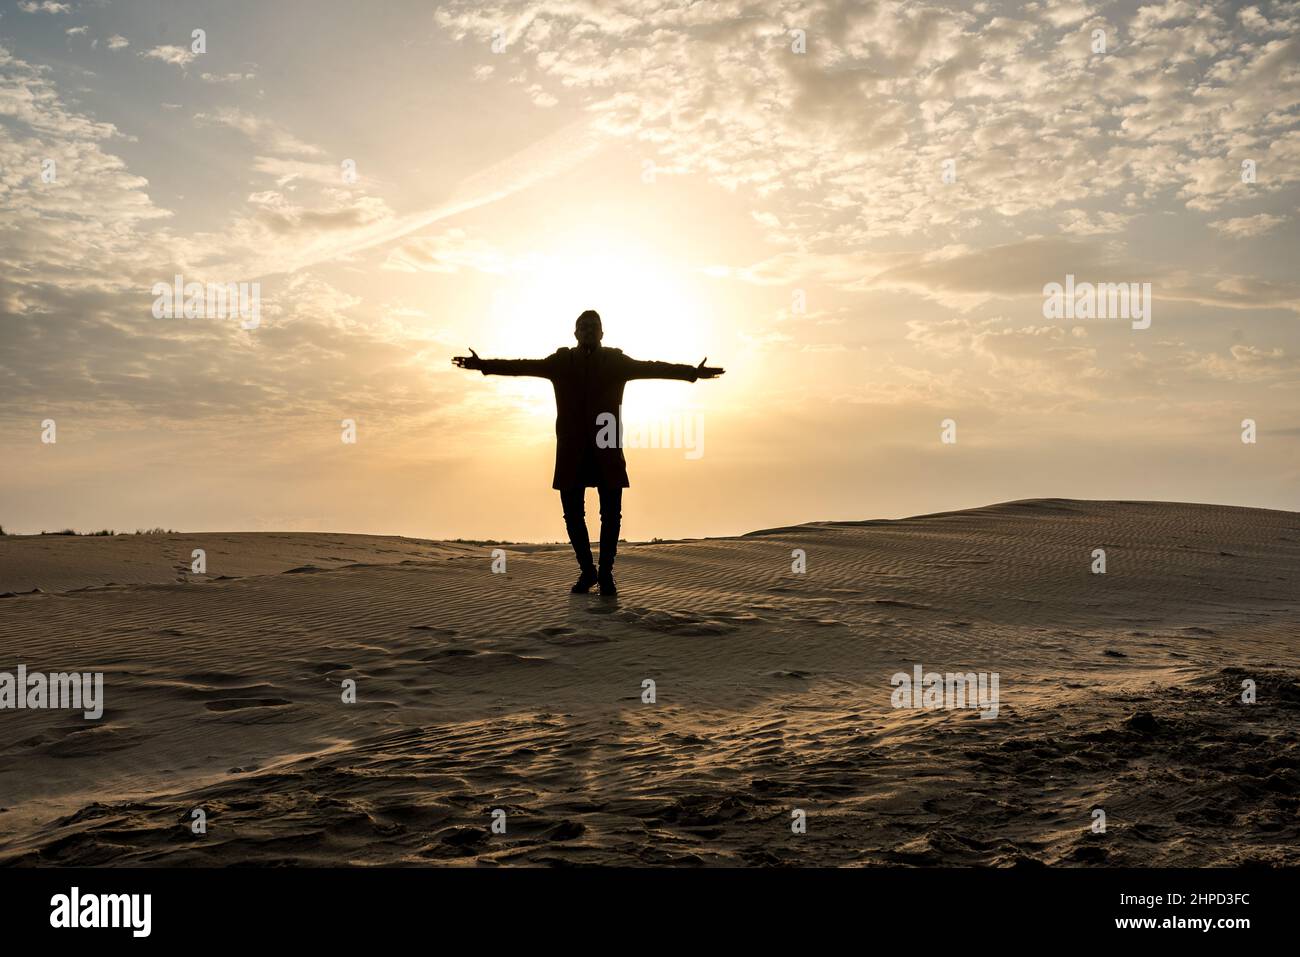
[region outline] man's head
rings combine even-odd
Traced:
[[[603,337],[603,330],[599,314],[593,310],[587,310],[580,315],[575,324],[574,335],[580,346],[590,349],[598,347]]]

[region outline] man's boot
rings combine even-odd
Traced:
[[[597,584],[599,578],[597,570],[591,566],[583,568],[578,579],[571,589],[571,593],[576,594],[584,594],[588,593],[593,585]]]
[[[602,565],[597,574],[597,580],[599,584],[599,591],[602,596],[612,596],[617,595],[617,590],[612,573],[612,567],[606,567]]]

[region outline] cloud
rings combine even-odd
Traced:
[[[1282,217],[1265,213],[1262,213],[1247,217],[1241,217],[1211,222],[1209,225],[1224,235],[1236,238],[1248,238],[1262,235],[1271,231],[1286,220]]]
[[[363,227],[317,243],[294,254],[277,264],[277,269],[300,269],[332,259],[348,256],[416,234],[445,219],[496,202],[569,169],[594,153],[600,143],[585,120],[578,120],[462,180],[447,198],[434,206],[402,215],[373,220]],[[404,259],[401,253],[388,264],[396,269],[416,268],[425,253],[416,245]]]
[[[1068,367],[1075,361],[1091,361],[1097,353],[1091,347],[1080,345],[1070,331],[1059,325],[1030,324],[1016,327],[1000,316],[982,320],[961,317],[930,323],[909,320],[906,339],[925,351],[946,357],[971,354],[988,360],[993,368],[1020,371],[1030,367],[1044,372]]]
[[[292,234],[303,233],[327,233],[335,231],[355,229],[389,217],[391,212],[383,201],[375,197],[353,194],[337,188],[326,192],[328,204],[309,207],[295,204],[280,192],[268,191],[253,194],[248,197],[249,203],[256,210],[252,220],[272,235],[266,238],[280,240]]]
[[[139,53],[141,57],[156,59],[166,63],[184,68],[196,58],[196,54],[182,47],[174,45],[161,45]]]
[[[259,156],[253,158],[253,167],[255,171],[273,177],[280,188],[302,181],[315,183],[324,186],[335,187],[344,183],[344,170],[341,164],[305,160],[281,156]]]
[[[17,228],[0,247],[0,271],[13,283],[61,283],[73,287],[106,287],[128,283],[132,274],[157,251],[137,233],[142,227],[168,219],[170,212],[153,204],[147,192],[148,181],[129,172],[124,162],[108,148],[122,134],[111,124],[94,121],[66,106],[45,70],[15,57],[0,46],[0,119],[5,120],[8,134],[0,139],[0,202]],[[24,311],[39,308],[37,299],[20,295],[16,300]],[[52,174],[48,182],[40,175],[47,166]]]
[[[1180,352],[1177,360],[1187,371],[1201,373],[1214,379],[1231,382],[1278,382],[1293,383],[1300,374],[1300,362],[1279,347],[1268,349],[1239,343],[1230,347],[1226,353],[1186,351]]]
[[[464,267],[487,273],[503,273],[511,266],[508,258],[488,242],[468,237],[463,229],[451,229],[437,235],[415,238],[392,250],[383,264],[383,268],[398,271],[455,273]]]
[[[1065,220],[1062,225],[1062,232],[1076,236],[1086,236],[1121,233],[1135,216],[1107,210],[1099,210],[1091,213],[1075,208],[1062,211]]]
[[[827,3],[805,8],[778,3],[743,10],[732,4],[664,6],[629,16],[620,10],[560,0],[505,2],[453,0],[435,13],[435,22],[458,39],[483,38],[504,27],[509,51],[524,67],[514,78],[529,96],[557,85],[580,101],[604,136],[636,141],[659,154],[659,168],[705,175],[730,190],[746,189],[783,219],[800,210],[810,237],[863,245],[881,238],[922,235],[958,239],[983,228],[1089,208],[1106,210],[1077,221],[1086,234],[1117,232],[1141,212],[1167,208],[1171,193],[1191,209],[1205,210],[1300,182],[1300,72],[1294,69],[1300,37],[1260,37],[1257,17],[1232,18],[1179,1],[1108,14],[1108,52],[1094,55],[1086,22],[1095,15],[1091,4],[978,5],[964,9],[894,0],[871,4]],[[1254,185],[1241,181],[1241,160],[1254,159],[1269,174]],[[806,30],[806,54],[792,51],[790,31]],[[957,183],[944,183],[940,170],[947,159],[956,162]],[[1037,173],[1050,170],[1050,189]],[[811,197],[821,214],[809,216]]]
[[[32,0],[22,0],[18,5],[20,9],[27,13],[67,14],[71,12],[71,8],[68,4],[56,2],[52,0],[41,0],[37,3]]]
[[[959,244],[934,249],[888,253],[813,255],[783,252],[746,268],[714,267],[710,273],[762,285],[796,286],[810,280],[854,291],[886,291],[910,293],[965,312],[996,298],[1041,297],[1044,284],[1063,281],[1071,273],[1078,282],[1151,283],[1155,300],[1242,309],[1284,309],[1300,313],[1300,282],[1198,272],[1133,258],[1111,243],[1061,237],[1041,237],[978,248]]]
[[[46,313],[53,289],[114,289],[128,295],[180,272],[194,280],[239,281],[331,258],[348,247],[348,239],[394,217],[386,203],[362,190],[346,188],[336,167],[329,181],[321,174],[293,195],[281,189],[258,190],[215,231],[170,228],[171,211],[152,202],[147,179],[131,173],[122,159],[108,149],[113,140],[125,139],[115,126],[90,119],[66,105],[45,71],[18,59],[0,47],[0,116],[11,134],[0,139],[0,203],[20,226],[0,246],[0,272],[8,279],[10,309],[25,316]],[[264,158],[270,171],[285,174],[275,164],[322,152],[266,120],[235,110],[221,108],[208,116],[212,122],[241,130],[266,149],[296,155]],[[298,185],[304,166],[296,166],[285,188]],[[48,161],[54,174],[49,183],[40,176]]]
[[[231,84],[256,79],[256,74],[249,72],[243,73],[235,72],[223,74],[204,73],[200,75],[200,79],[206,83],[215,84]]]
[[[1062,27],[1073,26],[1080,23],[1092,15],[1092,9],[1088,4],[1074,0],[1065,0],[1065,2],[1049,2],[1042,8],[1044,18],[1055,27]]]
[[[297,156],[322,156],[322,150],[299,139],[281,128],[278,124],[235,107],[219,107],[212,112],[195,114],[195,122],[224,126],[238,131],[260,146],[275,154]]]
[[[129,40],[120,34],[115,34],[107,40],[107,45],[110,50],[116,50],[123,49],[129,46]]]

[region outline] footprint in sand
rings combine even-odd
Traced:
[[[220,699],[207,702],[205,706],[209,711],[224,712],[257,708],[272,708],[288,706],[293,703],[287,699],[281,698],[231,698],[227,699]]]
[[[448,637],[453,636],[457,633],[455,629],[448,629],[426,624],[408,626],[410,630],[423,632],[441,637]]]
[[[451,675],[478,675],[489,674],[521,667],[532,667],[552,664],[550,659],[538,656],[526,656],[505,652],[478,651],[471,649],[448,649],[425,657],[420,661],[432,664],[434,671]]]
[[[529,633],[527,637],[534,637],[549,644],[562,646],[569,645],[581,645],[607,643],[613,640],[607,636],[593,632],[579,631],[566,626],[556,626],[537,629]]]

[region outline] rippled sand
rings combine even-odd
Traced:
[[[1036,500],[903,520],[805,525],[733,538],[629,546],[621,555],[619,599],[567,595],[575,570],[568,547],[508,546],[507,574],[491,574],[491,547],[375,536],[271,533],[0,539],[0,669],[105,671],[106,713],[97,723],[68,712],[0,711],[0,862],[12,864],[918,864],[1214,865],[1300,862],[1300,654],[1300,514],[1202,505]],[[919,664],[930,671],[999,673],[1000,712],[894,710],[890,676]],[[188,574],[192,548],[208,551],[208,575]],[[208,833],[190,833],[192,809],[205,809]],[[1107,550],[1107,574],[1090,573],[1094,548]],[[806,551],[807,573],[791,572],[792,550]],[[1241,703],[1244,680],[1256,682],[1258,703]],[[344,680],[356,681],[358,702],[341,702]],[[1091,833],[1096,807],[1106,812],[1106,834]],[[806,814],[807,833],[792,833],[793,811]],[[504,810],[505,834],[491,831],[493,810]]]

